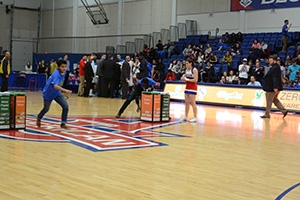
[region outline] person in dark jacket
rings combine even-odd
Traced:
[[[129,63],[131,58],[129,57],[131,56],[126,56],[125,60],[122,65],[121,74],[122,93],[122,99],[126,99],[126,98],[128,91],[129,87],[129,83],[131,68],[130,63]]]
[[[103,83],[103,88],[102,86],[103,96],[106,97],[113,97],[114,88],[114,84],[115,80],[114,81],[115,71],[115,67],[116,63],[113,61],[113,57],[112,55],[108,55],[108,60],[104,61],[102,68],[103,72],[103,78],[104,76]]]
[[[271,67],[268,72],[264,78],[263,89],[266,93],[266,109],[265,114],[260,118],[270,118],[270,114],[272,103],[274,103],[277,108],[283,113],[283,118],[287,115],[288,111],[281,103],[278,98],[279,93],[283,90],[283,88],[281,76],[281,71],[280,67],[276,62],[276,58],[270,57],[269,59],[269,63]]]
[[[85,85],[84,92],[83,96],[85,97],[89,97],[90,87],[91,89],[92,82],[94,75],[93,69],[91,65],[92,59],[93,58],[89,57],[88,60],[85,65],[84,69]]]
[[[140,66],[139,71],[140,69],[140,77],[141,79],[145,77],[149,77],[148,74],[149,76],[148,71],[148,67],[146,59],[145,59],[143,54],[142,51],[139,55]]]

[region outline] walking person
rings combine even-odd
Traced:
[[[67,64],[65,60],[58,60],[57,63],[58,67],[57,68],[52,74],[47,81],[47,82],[43,90],[44,107],[43,108],[37,116],[36,125],[41,128],[41,121],[45,114],[49,111],[51,103],[54,99],[62,108],[62,116],[61,123],[60,127],[66,129],[68,128],[66,124],[67,122],[67,117],[69,109],[68,103],[67,102],[65,98],[62,94],[62,92],[67,94],[68,95],[72,93],[72,91],[70,90],[65,89],[62,87],[64,80],[66,72],[66,66]]]
[[[269,60],[269,64],[271,67],[268,72],[265,76],[264,78],[263,89],[266,93],[266,109],[265,114],[260,118],[270,118],[270,113],[272,105],[273,102],[277,108],[283,113],[283,118],[287,115],[288,111],[281,103],[278,98],[279,93],[283,90],[283,86],[281,76],[281,71],[280,67],[276,62],[276,58],[270,57]]]
[[[188,115],[190,107],[190,105],[192,106],[194,117],[189,121],[192,123],[196,123],[197,121],[197,110],[196,101],[197,89],[198,71],[195,66],[194,62],[192,59],[188,58],[186,61],[186,71],[184,75],[181,78],[182,81],[186,82],[186,87],[184,92],[185,94],[185,117],[180,121],[182,122],[186,122],[188,119]]]
[[[2,92],[8,91],[8,80],[10,73],[11,69],[10,64],[10,52],[6,52],[4,57],[1,62],[0,69],[0,75],[2,80],[1,91]]]

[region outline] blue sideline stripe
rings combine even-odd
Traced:
[[[292,186],[280,194],[275,200],[281,200],[284,196],[297,187],[299,187],[300,186],[300,182]]]

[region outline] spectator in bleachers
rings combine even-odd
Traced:
[[[219,82],[219,84],[227,84],[227,82],[225,76],[221,76],[221,78]]]
[[[175,66],[177,64],[177,60],[173,60],[172,63],[171,62],[168,68],[168,70],[172,70],[173,66]]]
[[[32,71],[32,66],[30,62],[28,61],[25,66],[24,71],[27,73],[31,73]]]
[[[249,86],[261,86],[261,83],[257,81],[256,80],[254,76],[251,76],[250,78],[250,82],[246,85]]]
[[[158,61],[156,65],[156,69],[158,69],[163,77],[165,74],[165,68],[166,68],[162,61],[162,59],[158,59]]]
[[[263,68],[264,70],[263,69],[264,73],[264,78],[270,69],[271,67],[269,64],[269,59],[266,60],[266,65],[262,67],[265,67]]]
[[[234,72],[235,71],[231,70],[230,69],[229,76],[228,75],[226,79],[228,83],[232,83],[232,82],[235,78],[236,77]]]
[[[291,64],[292,66],[292,59],[290,55],[287,55],[285,59],[285,64],[286,70]]]
[[[224,38],[224,43],[226,44],[230,44],[230,37],[228,32],[226,32]]]
[[[212,51],[212,49],[209,43],[208,42],[206,49],[205,48],[205,53],[206,53],[210,54]]]
[[[282,42],[283,44],[282,51],[286,51],[287,50],[288,40],[288,32],[292,24],[291,23],[288,27],[289,22],[288,20],[284,20],[284,24],[282,28]]]
[[[300,53],[296,58],[297,65],[300,65]]]
[[[289,80],[295,82],[297,79],[297,75],[300,71],[300,67],[297,63],[295,59],[292,60],[292,65],[289,66],[288,69]]]
[[[191,54],[192,48],[190,47],[192,47],[190,43],[183,51],[182,53],[184,57],[187,57],[190,52]]]
[[[251,60],[256,60],[261,54],[260,46],[261,46],[257,39],[254,39],[254,41],[251,47],[250,53],[248,59]]]
[[[185,75],[186,67],[186,61],[184,60],[183,59],[180,71],[181,76],[181,78],[184,73]]]
[[[211,51],[210,55],[209,62],[214,65],[215,64],[219,63],[218,62],[218,58],[213,51],[212,53]]]
[[[270,54],[268,46],[263,39],[260,46],[261,53],[260,56],[260,58],[264,59],[268,58]]]
[[[166,76],[164,82],[165,80],[165,82],[169,80],[170,81],[175,81],[176,80],[176,76],[174,72],[170,69],[168,69],[168,72]]]
[[[168,57],[169,53],[169,48],[171,45],[171,43],[169,39],[168,39],[166,43],[166,45],[165,43],[163,47],[165,58],[170,58]]]
[[[233,32],[230,37],[230,43],[233,44],[237,43],[237,38],[234,32]]]
[[[215,72],[214,68],[211,64],[210,62],[207,62],[206,66],[201,72],[203,82],[209,82],[209,83],[213,82],[213,78],[215,74]]]
[[[237,85],[241,84],[240,78],[237,76],[235,76],[233,82],[232,80],[232,84],[239,84]]]
[[[262,68],[260,64],[260,60],[258,58],[255,63],[255,67],[250,73],[250,75],[255,77],[255,80],[260,81],[258,82],[262,83],[263,76],[263,72]]]
[[[294,54],[294,57],[297,57],[300,53],[300,46],[298,46],[297,49]]]
[[[247,60],[245,57],[243,60],[243,64],[239,65],[239,75],[240,83],[243,84],[247,84],[248,80],[249,65],[247,65]]]
[[[204,63],[207,63],[208,62],[210,58],[210,54],[206,52],[205,51],[204,58]]]
[[[249,76],[254,69],[255,71],[256,66],[254,64],[252,60],[250,60],[248,61],[249,69],[249,74],[248,72]],[[256,58],[256,60],[257,60],[257,59]]]
[[[199,63],[204,62],[204,56],[203,52],[200,51],[197,57],[197,62]]]
[[[229,51],[227,51],[225,55],[224,55],[222,59],[222,63],[224,64],[224,63],[228,65],[229,69],[231,68],[232,58],[232,56],[231,56]]]
[[[238,32],[237,35],[237,43],[238,43],[242,44],[243,40],[243,36],[241,32]]]
[[[163,86],[162,81],[163,80],[160,72],[160,71],[156,69],[154,69],[154,72],[152,78],[157,84],[155,84],[159,87],[158,88],[162,89],[162,84]]]
[[[227,71],[224,71],[222,75],[224,76],[226,81],[227,81],[228,74]]]
[[[161,41],[162,40],[158,40],[157,44],[156,45],[157,51],[162,51],[163,49],[163,45]]]
[[[155,60],[153,59],[157,60],[159,56],[158,57],[158,52],[152,47],[150,50],[149,55],[149,59],[151,60]]]
[[[227,47],[225,43],[223,43],[222,39],[219,39],[218,47],[218,51],[222,51],[226,49],[226,47]]]
[[[148,69],[148,65],[146,59],[144,57],[143,53],[140,53],[139,56],[139,60],[140,64],[139,68],[140,74],[140,79],[144,79],[142,78],[147,77],[149,76]]]
[[[243,55],[243,51],[239,43],[235,44],[232,44],[230,50],[231,55],[234,56],[239,55]]]
[[[139,58],[139,53],[137,52],[135,52],[133,56],[133,60],[135,60]]]
[[[178,54],[178,50],[175,44],[175,42],[171,42],[171,44],[168,49],[168,58],[171,58],[172,55],[177,55]]]
[[[203,53],[204,55],[205,49],[204,47],[203,44],[199,44],[199,51]]]
[[[254,49],[260,49],[261,46],[258,40],[256,39],[254,39],[254,41],[251,47],[252,51]]]
[[[144,44],[143,51],[142,51],[144,55],[145,58],[148,58],[150,54],[150,49],[149,51],[148,45]]]
[[[284,64],[281,58],[279,57],[277,57],[276,63],[280,66],[281,74],[281,78],[284,78],[286,75],[286,70],[284,66]]]

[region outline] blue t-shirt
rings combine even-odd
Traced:
[[[293,66],[295,65],[291,65],[288,67],[288,71],[290,71],[289,78],[289,80],[294,81],[298,80],[297,79],[297,71],[300,71],[300,66],[299,65]]]
[[[288,36],[288,31],[287,30],[288,26],[285,24],[282,28],[282,36]]]
[[[61,94],[61,91],[55,89],[54,86],[56,84],[60,86],[62,86],[64,81],[65,75],[67,73],[61,74],[60,72],[57,68],[52,74],[47,81],[47,82],[43,90],[43,98],[46,100],[52,100],[56,98],[57,96]]]
[[[148,89],[150,87],[153,85],[156,85],[156,83],[152,78],[144,77],[148,79]],[[140,84],[141,88],[146,89],[147,89],[147,88],[143,88],[142,84],[142,80],[143,80],[142,78],[139,82],[139,86]]]

